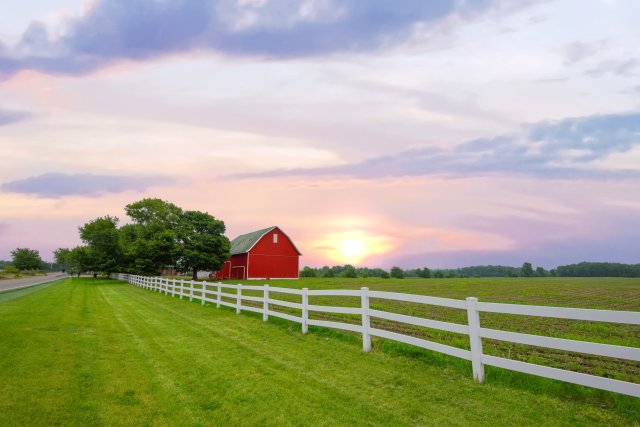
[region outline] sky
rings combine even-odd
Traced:
[[[317,266],[350,263],[357,266],[449,268],[493,264],[520,266],[524,261],[548,268],[581,261],[640,263],[640,30],[640,3],[634,0],[441,0],[435,3],[418,0],[29,0],[0,4],[0,139],[0,259],[9,259],[15,247],[35,248],[49,261],[55,248],[80,245],[77,227],[98,216],[112,215],[127,223],[123,206],[146,197],[159,197],[186,209],[206,211],[225,222],[228,238],[277,224],[290,236],[303,254],[301,265]]]

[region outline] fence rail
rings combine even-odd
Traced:
[[[277,317],[301,324],[302,332],[306,334],[309,325],[351,331],[362,335],[363,351],[371,351],[371,336],[393,340],[471,361],[474,380],[484,383],[484,366],[488,365],[628,395],[640,398],[640,384],[581,373],[483,354],[482,338],[634,361],[640,361],[640,348],[613,345],[519,333],[483,328],[480,324],[480,312],[486,312],[627,324],[640,325],[640,312],[631,312],[479,302],[476,298],[470,297],[462,300],[380,291],[370,291],[367,287],[356,290],[324,290],[294,289],[251,285],[214,283],[132,275],[119,274],[118,278],[139,287],[168,295],[184,297],[214,304],[234,308],[238,314],[243,310],[262,313],[264,322],[271,316]],[[369,298],[401,301],[447,307],[467,311],[467,324],[459,324],[370,309]],[[463,349],[369,326],[371,317],[467,335],[470,341],[470,350]],[[360,307],[339,307],[309,304],[308,296],[360,297]],[[361,325],[334,321],[309,319],[309,312],[341,313],[361,316]],[[300,303],[280,300],[274,297],[274,293],[300,295]],[[302,315],[296,316],[272,310],[271,306],[280,306],[300,310]],[[243,290],[264,292],[262,297],[242,295]],[[242,301],[262,303],[262,307],[242,305]]]

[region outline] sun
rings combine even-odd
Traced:
[[[358,239],[347,239],[340,242],[340,249],[342,253],[346,258],[351,259],[358,259],[362,257],[365,253],[366,249],[365,245],[363,241]]]

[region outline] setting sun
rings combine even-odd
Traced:
[[[350,240],[345,240],[340,243],[340,249],[343,255],[348,259],[359,259],[365,255],[366,250],[364,242],[362,240],[354,239],[348,239]]]

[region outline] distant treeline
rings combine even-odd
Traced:
[[[561,266],[557,267],[556,274],[563,277],[640,277],[640,264],[629,264],[598,262],[582,262],[580,263]]]
[[[595,262],[588,262],[559,266],[555,269],[547,270],[542,267],[533,268],[532,263],[526,262],[520,267],[492,265],[484,266],[472,266],[454,269],[431,269],[427,267],[412,269],[404,269],[394,266],[389,271],[379,268],[355,267],[349,264],[341,266],[324,266],[319,268],[305,267],[300,273],[300,277],[342,277],[353,278],[360,277],[365,278],[370,277],[391,278],[423,278],[488,277],[622,277],[640,277],[640,264],[630,264]]]

